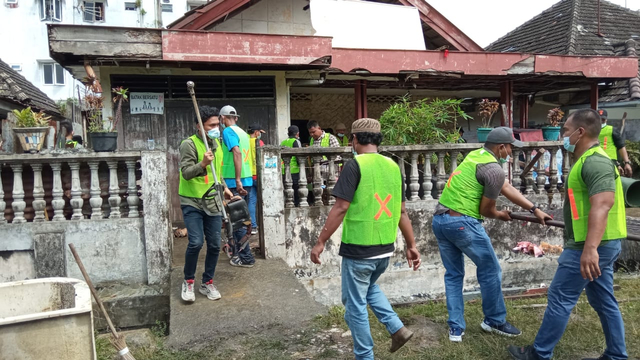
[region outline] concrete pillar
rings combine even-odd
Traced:
[[[285,76],[284,72],[277,73],[275,78],[276,94],[276,126],[275,130],[277,142],[279,144],[288,138],[287,133],[287,129],[290,125],[290,88]]]
[[[141,158],[142,178],[142,192],[144,200],[144,228],[148,281],[149,285],[166,285],[169,281],[171,265],[171,242],[169,212],[168,186],[166,180],[168,176],[166,154],[159,151],[144,151]]]
[[[280,147],[276,146],[266,146],[259,149],[257,163],[260,184],[269,184],[269,186],[262,187],[263,211],[263,225],[262,225],[264,244],[264,254],[267,259],[274,258],[278,258],[285,259],[286,253],[286,244],[287,235],[285,232],[285,207],[284,190],[282,180],[282,171],[280,165]]]

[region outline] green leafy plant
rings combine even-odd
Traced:
[[[548,111],[547,119],[552,127],[558,127],[559,123],[562,119],[563,118],[565,113],[559,108],[555,108]]]
[[[14,108],[13,113],[17,119],[16,127],[20,128],[43,127],[48,127],[51,116],[46,115],[43,111],[37,112],[37,113],[32,110],[30,106],[20,111],[15,109]]]
[[[406,95],[401,102],[392,105],[381,115],[380,120],[385,145],[401,145],[432,144],[450,142],[456,142],[459,137],[457,126],[458,120],[467,120],[471,118],[461,108],[462,99],[425,99],[411,102]]]
[[[488,99],[483,99],[478,105],[478,112],[482,120],[483,126],[485,128],[491,128],[491,125],[493,117],[501,105],[496,101],[492,101]]]
[[[639,172],[640,168],[640,142],[636,142],[628,140],[626,140],[625,147],[629,156],[629,160],[632,164],[633,172],[635,177],[640,176]]]

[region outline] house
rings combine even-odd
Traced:
[[[638,39],[640,38],[640,13],[604,0],[562,0],[488,46],[485,50],[495,52],[527,52],[579,56],[613,56],[637,58]],[[622,118],[624,111],[628,114],[627,120],[640,119],[640,78],[636,76],[630,79],[603,82],[599,83],[599,95],[598,106],[607,110],[613,122]],[[541,102],[572,109],[589,103],[589,91],[584,89],[570,94],[553,94],[536,98]],[[626,135],[636,140],[640,140],[640,132],[636,131],[637,121],[629,121],[627,127]]]
[[[160,27],[174,21],[190,9],[204,4],[207,0],[167,0],[117,1],[109,2],[105,0],[92,1],[74,0],[13,0],[1,2],[0,21],[3,25],[3,34],[0,38],[0,57],[14,69],[39,88],[49,97],[57,101],[78,97],[76,85],[83,86],[66,71],[49,56],[48,40],[46,24],[79,24],[99,26]]]

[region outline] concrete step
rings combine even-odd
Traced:
[[[257,259],[254,268],[240,268],[231,266],[227,257],[221,253],[215,274],[214,283],[222,295],[222,299],[214,301],[209,300],[197,291],[200,285],[204,262],[202,258],[199,262],[196,277],[196,302],[187,304],[181,300],[181,287],[183,280],[183,266],[175,266],[172,271],[170,295],[170,323],[168,344],[174,348],[194,348],[210,345],[212,340],[223,337],[227,338],[240,334],[253,333],[270,330],[296,327],[320,314],[326,314],[328,308],[316,302],[294,275],[292,271],[284,261]]]

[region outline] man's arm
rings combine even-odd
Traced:
[[[407,260],[410,267],[413,267],[414,271],[418,270],[421,263],[420,255],[416,247],[416,244],[412,226],[405,207],[405,203],[403,200],[401,207],[401,215],[399,223],[399,227],[403,236],[405,240],[407,249],[406,252]]]
[[[629,177],[633,176],[633,171],[631,165],[626,163],[629,162],[629,157],[626,148],[626,140],[624,136],[620,133],[618,129],[614,128],[612,136],[615,147],[616,145],[618,156],[618,160],[620,164],[621,172],[624,176]]]
[[[240,182],[241,178],[242,162],[242,153],[238,145],[232,149],[233,155],[235,172],[236,182]]]
[[[203,166],[203,163],[197,161],[197,153],[194,142],[187,140],[182,142],[179,148],[180,156],[180,168],[182,176],[185,180],[190,180],[196,177],[202,177],[207,174],[206,170],[206,166]]]
[[[505,181],[503,186],[501,192],[508,200],[524,209],[528,210],[532,208],[534,204],[521,194],[516,188],[512,186],[509,182]],[[535,209],[534,215],[540,220],[543,225],[545,224],[545,219],[552,219],[550,216],[539,209]]]
[[[510,221],[511,219],[509,215],[509,212],[504,210],[500,211],[496,210],[496,199],[491,199],[485,196],[483,196],[481,200],[480,207],[479,211],[481,215],[487,218],[498,219],[505,221]]]
[[[614,203],[615,197],[615,192],[604,192],[591,196],[589,199],[591,206],[588,219],[588,231],[580,263],[580,268],[583,278],[592,281],[600,276],[601,272],[599,266],[599,255],[597,251],[605,231],[607,224],[608,214]]]
[[[337,197],[335,203],[329,213],[327,219],[318,239],[316,244],[312,250],[311,257],[312,263],[321,264],[319,256],[324,251],[325,244],[328,240],[338,228],[342,222],[351,203],[338,197]]]

